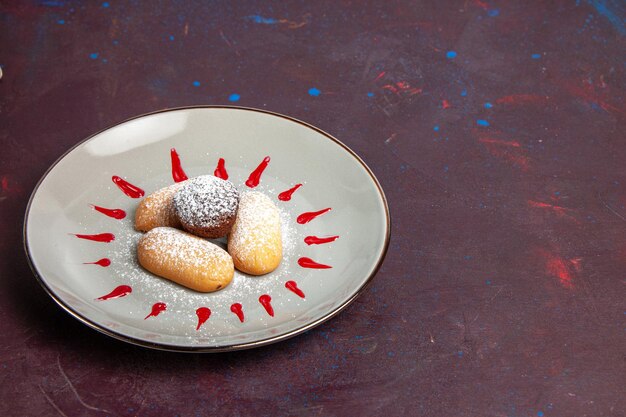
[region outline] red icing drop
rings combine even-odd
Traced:
[[[305,294],[299,289],[296,282],[294,281],[288,281],[285,283],[285,287],[300,297],[304,299],[305,298]]]
[[[120,209],[112,209],[100,207],[95,205],[91,205],[91,207],[97,211],[106,215],[106,216],[120,220],[126,217],[126,213],[124,210]]]
[[[263,306],[269,315],[272,317],[274,316],[274,312],[273,308],[271,304],[271,298],[269,295],[265,294],[259,297],[259,301]]]
[[[116,175],[112,177],[112,181],[114,182],[123,193],[132,198],[139,198],[144,196],[145,192],[140,188],[126,181],[120,177]]]
[[[328,269],[333,267],[328,265],[318,263],[307,257],[302,257],[298,260],[298,264],[302,267],[304,268],[321,269]]]
[[[253,188],[259,185],[260,179],[263,172],[267,167],[270,161],[270,157],[268,156],[263,159],[263,160],[259,165],[250,175],[248,179],[245,183],[248,187]]]
[[[237,315],[237,316],[242,324],[244,321],[244,314],[242,309],[242,305],[239,303],[233,303],[230,308],[231,312],[232,312]]]
[[[198,318],[198,323],[196,329],[197,330],[208,320],[211,314],[211,310],[209,308],[205,307],[201,307],[196,310],[196,314]]]
[[[154,317],[158,316],[161,312],[165,311],[167,307],[165,303],[160,302],[153,304],[151,311],[144,319],[144,320],[150,317],[154,316]]]
[[[295,186],[286,191],[282,192],[278,195],[278,199],[282,201],[287,201],[291,200],[293,194],[296,190],[302,186],[302,184],[296,184]]]
[[[181,182],[187,180],[188,178],[183,169],[181,163],[179,156],[175,148],[171,148],[171,158],[172,172],[172,176],[175,182]]]
[[[115,236],[111,233],[103,233],[99,234],[88,235],[84,234],[73,234],[78,238],[95,241],[108,243],[114,240]]]
[[[111,265],[111,263],[110,259],[106,258],[103,258],[99,260],[94,262],[88,262],[83,264],[89,264],[98,265],[102,267],[107,267]]]
[[[332,242],[339,238],[339,236],[320,237],[312,236],[308,236],[304,238],[304,242],[308,245],[319,244],[323,244]]]
[[[223,158],[219,158],[217,167],[216,168],[214,172],[214,176],[215,176],[222,179],[227,180],[228,178],[229,177],[225,167],[225,161]]]
[[[126,285],[121,285],[117,287],[114,290],[107,294],[96,299],[99,300],[107,300],[111,299],[124,297],[132,292],[132,288],[130,286]]]
[[[299,217],[298,215],[297,222],[300,224],[304,224],[309,222],[315,218],[331,210],[331,208],[330,207],[314,212],[308,212],[302,213]]]

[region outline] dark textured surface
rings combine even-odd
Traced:
[[[4,416],[40,415],[93,416],[291,415],[548,416],[624,416],[624,400],[624,272],[626,268],[625,23],[625,3],[616,0],[531,2],[493,1],[318,2],[211,2],[78,2],[53,0],[2,2],[0,63],[5,74],[0,83],[0,251],[0,414]],[[284,113],[316,125],[341,139],[369,163],[388,195],[393,223],[391,246],[384,265],[366,292],[342,314],[316,329],[291,340],[255,350],[213,355],[175,354],[141,349],[103,336],[76,321],[58,307],[37,284],[23,254],[21,230],[26,202],[37,180],[65,150],[92,133],[137,114],[180,105],[232,103]]]

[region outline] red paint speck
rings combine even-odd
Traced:
[[[307,212],[303,213],[297,217],[297,223],[301,224],[305,224],[311,221],[317,217],[331,210],[331,208],[330,207],[318,211],[312,212]]]
[[[573,276],[569,269],[567,261],[557,255],[549,253],[546,253],[546,273],[557,278],[562,286],[569,289],[573,288],[573,284],[572,282]]]
[[[328,269],[333,267],[331,266],[319,263],[314,261],[310,258],[306,257],[302,257],[298,259],[298,263],[301,267],[305,268],[320,269]]]
[[[181,163],[180,158],[175,148],[171,148],[171,167],[173,180],[177,183],[187,180],[188,178],[182,167]]]
[[[197,330],[209,319],[211,314],[211,310],[209,308],[205,307],[200,307],[196,310],[196,314],[198,318],[198,321],[196,329]]]
[[[112,180],[118,187],[123,193],[132,198],[139,198],[144,196],[145,192],[140,188],[130,183],[115,174],[113,177],[112,175]]]
[[[217,166],[215,170],[214,171],[214,176],[215,176],[222,179],[227,180],[229,176],[225,167],[225,161],[223,158],[219,158]]]
[[[74,234],[77,238],[94,241],[100,242],[109,243],[115,239],[115,236],[111,233],[102,233],[100,234]]]
[[[97,298],[97,300],[102,300],[102,301],[116,298],[120,298],[132,293],[132,289],[130,286],[126,285],[120,285],[113,290],[109,293],[100,297]]]
[[[450,103],[446,100],[444,100],[446,99],[442,100],[442,109],[447,109],[451,107]]]
[[[270,161],[270,156],[266,156],[256,169],[252,172],[248,178],[245,183],[248,187],[253,188],[259,185],[261,176],[264,171],[267,167]]]
[[[294,192],[302,186],[302,184],[296,184],[296,185],[289,189],[280,193],[277,198],[282,201],[290,201]]]
[[[539,103],[547,101],[550,97],[545,96],[530,94],[518,94],[516,95],[510,95],[506,96],[496,99],[496,104],[516,104]]]
[[[312,236],[308,236],[304,238],[304,242],[308,245],[319,244],[323,244],[332,242],[339,238],[339,236],[320,237]]]
[[[239,303],[235,303],[231,305],[230,310],[230,311],[234,313],[243,324],[244,321],[244,313],[242,307],[243,306]]]
[[[91,204],[93,205],[90,205],[93,209],[109,217],[120,220],[125,218],[126,217],[126,213],[124,210],[120,209],[111,209],[98,206]]]
[[[94,262],[87,262],[83,264],[95,265],[98,265],[102,267],[107,267],[111,265],[111,263],[110,259],[106,258],[103,258],[99,260]]]
[[[545,203],[531,200],[528,200],[528,205],[531,207],[537,208],[548,209],[552,211],[556,214],[560,216],[564,216],[568,214],[567,211],[571,210],[570,209],[563,207]]]
[[[259,297],[259,301],[265,309],[268,314],[272,317],[274,316],[274,312],[273,308],[271,304],[271,298],[268,294],[264,294]]]
[[[144,319],[144,320],[150,317],[154,317],[158,316],[161,312],[166,311],[167,307],[165,303],[161,302],[160,302],[153,304],[151,311]]]
[[[290,280],[285,283],[285,287],[289,290],[293,292],[300,297],[304,299],[306,297],[305,296],[304,292],[299,289],[296,282]]]
[[[484,137],[479,139],[479,142],[483,143],[496,144],[496,145],[509,146],[519,148],[521,147],[520,143],[516,141],[505,141],[497,139]]]

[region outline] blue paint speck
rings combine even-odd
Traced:
[[[491,285],[491,280],[486,280],[485,283],[487,285]]]
[[[169,38],[170,41],[174,41],[175,40],[175,36],[174,35],[170,35]]]
[[[65,24],[65,20],[61,19],[57,21],[57,23],[62,25]]]
[[[493,104],[489,102],[486,102],[484,105],[485,108],[489,109],[493,107]]]
[[[110,6],[109,2],[103,2],[102,5],[102,7],[107,8]]]
[[[115,45],[118,45],[119,43],[119,41],[117,40],[113,40],[113,42],[111,42]]]
[[[448,165],[444,166],[444,172],[448,172],[449,171],[449,167],[447,166]]]
[[[193,83],[192,83],[194,87],[198,87],[202,84],[198,81],[193,81]]]
[[[375,94],[372,92],[368,92],[367,95],[369,97],[374,97]]]
[[[394,357],[395,355],[395,353],[391,351],[390,350],[387,354],[388,357]]]
[[[273,18],[266,18],[262,16],[258,15],[250,15],[252,16],[247,16],[247,18],[255,23],[262,24],[275,24],[279,21]]]
[[[98,58],[99,54],[95,52],[93,53],[92,53],[88,56],[92,59],[94,59],[94,60]]]
[[[541,54],[537,53],[535,53],[531,55],[531,58],[534,59],[539,59],[541,58]]]
[[[465,89],[461,91],[460,95],[464,97],[468,95],[466,94],[468,94],[466,89]]]
[[[499,14],[499,9],[492,9],[488,11],[488,15],[492,17],[497,17]]]
[[[538,417],[543,417],[544,415],[545,414],[541,411],[538,411],[537,414]]]
[[[490,124],[488,121],[481,119],[480,119],[476,121],[477,125],[486,127],[491,125]]]
[[[229,101],[234,102],[239,101],[240,97],[240,95],[235,93],[232,93],[228,98]]]
[[[463,351],[458,351],[457,354],[459,357],[462,357],[464,353]]]
[[[449,51],[446,53],[446,57],[449,59],[453,59],[456,58],[457,54],[455,51]]]
[[[434,131],[439,131],[440,127],[437,125],[436,124],[433,128]]]
[[[321,93],[321,91],[319,89],[315,88],[311,88],[308,90],[308,94],[315,97],[320,95]]]

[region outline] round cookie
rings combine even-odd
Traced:
[[[224,288],[232,281],[234,274],[234,265],[231,257],[226,251],[209,241],[180,230],[168,227],[156,227],[142,236],[137,246],[137,257],[140,264],[147,270],[157,275],[194,290],[202,292],[212,292]]]
[[[189,179],[175,194],[173,200],[175,212],[183,228],[189,232],[198,236],[209,238],[218,238],[227,235],[230,231],[235,220],[239,202],[239,193],[231,182],[211,175],[206,175]]]

